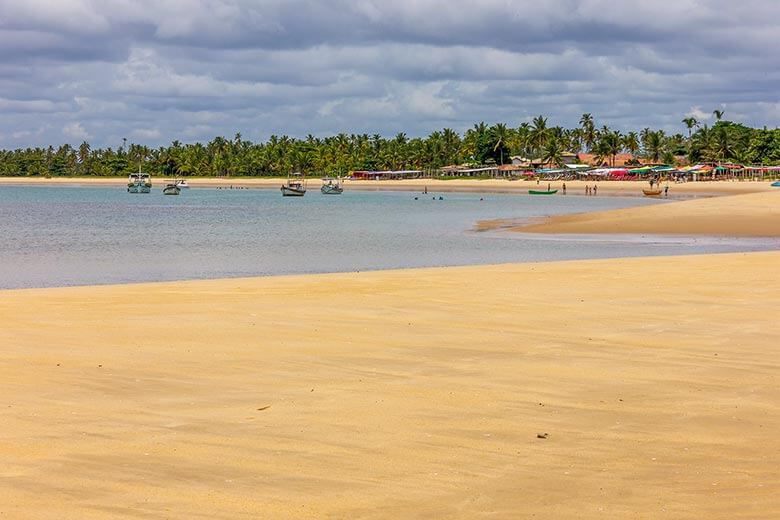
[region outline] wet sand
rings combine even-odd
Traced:
[[[780,316],[780,252],[664,258],[605,260],[0,292],[0,517],[45,519],[166,518],[392,518],[767,519],[780,517],[780,341],[776,319]]]
[[[557,215],[523,225],[507,220],[484,221],[477,224],[477,229],[481,231],[502,228],[520,232],[554,234],[645,234],[668,235],[701,235],[747,237],[780,237],[780,190],[771,192],[701,199],[630,208],[570,215]]]

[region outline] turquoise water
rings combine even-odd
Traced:
[[[277,190],[239,190],[189,189],[177,197],[164,197],[157,187],[149,195],[132,195],[117,187],[12,187],[0,187],[0,288],[38,287],[302,273],[353,271],[393,268],[715,252],[777,248],[777,242],[715,239],[675,239],[544,237],[498,232],[479,233],[472,230],[476,221],[484,219],[522,218],[662,203],[640,198],[566,196],[536,197],[521,195],[461,194],[424,195],[406,192],[346,192],[340,196],[325,196],[312,189],[304,198],[282,198]]]

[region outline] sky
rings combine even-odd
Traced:
[[[551,125],[576,126],[582,113],[592,113],[597,123],[625,131],[650,127],[685,133],[681,118],[692,115],[710,124],[714,108],[725,111],[724,118],[755,126],[780,126],[780,0],[318,0],[0,0],[0,148],[79,144],[85,139],[94,146],[120,147],[122,140],[153,146],[209,140],[218,135],[261,141],[273,134],[300,137],[353,133],[422,136],[445,126],[462,132],[477,122],[519,124],[543,113]]]

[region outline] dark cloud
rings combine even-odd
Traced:
[[[780,17],[780,5],[774,0],[659,0],[639,3],[616,0],[551,0],[547,1],[383,0],[32,0],[0,3],[0,147],[43,145],[87,138],[95,144],[116,146],[124,137],[154,145],[177,139],[186,141],[240,133],[259,140],[273,133],[299,136],[349,132],[426,134],[445,125],[462,131],[476,121],[520,123],[542,112],[555,124],[576,125],[581,112],[592,112],[600,123],[626,130],[652,126],[680,132],[680,119],[690,112],[706,118],[714,108],[725,108],[726,117],[756,125],[780,125],[780,59],[775,51],[780,40],[775,21]]]

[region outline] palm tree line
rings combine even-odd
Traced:
[[[515,127],[500,123],[490,126],[482,122],[475,124],[462,135],[448,127],[424,137],[409,138],[404,132],[389,138],[376,134],[341,134],[323,138],[310,135],[303,139],[273,135],[266,142],[256,143],[243,139],[239,132],[231,139],[216,137],[207,143],[184,144],[177,140],[170,145],[154,148],[133,143],[116,148],[92,148],[86,140],[76,149],[66,143],[58,147],[0,150],[0,176],[109,176],[124,175],[140,166],[146,171],[166,175],[193,176],[266,176],[285,175],[293,171],[332,175],[345,175],[354,170],[436,170],[449,165],[499,165],[511,162],[511,157],[518,156],[553,166],[562,166],[565,155],[587,152],[595,155],[600,164],[614,165],[618,154],[627,153],[654,163],[735,162],[745,164],[772,165],[780,163],[780,129],[752,128],[723,119],[724,111],[714,110],[715,122],[711,127],[692,117],[684,117],[681,122],[687,133],[668,134],[663,130],[644,129],[624,133],[604,125],[599,127],[591,113],[582,114],[577,127],[549,126],[547,118],[540,115]]]

